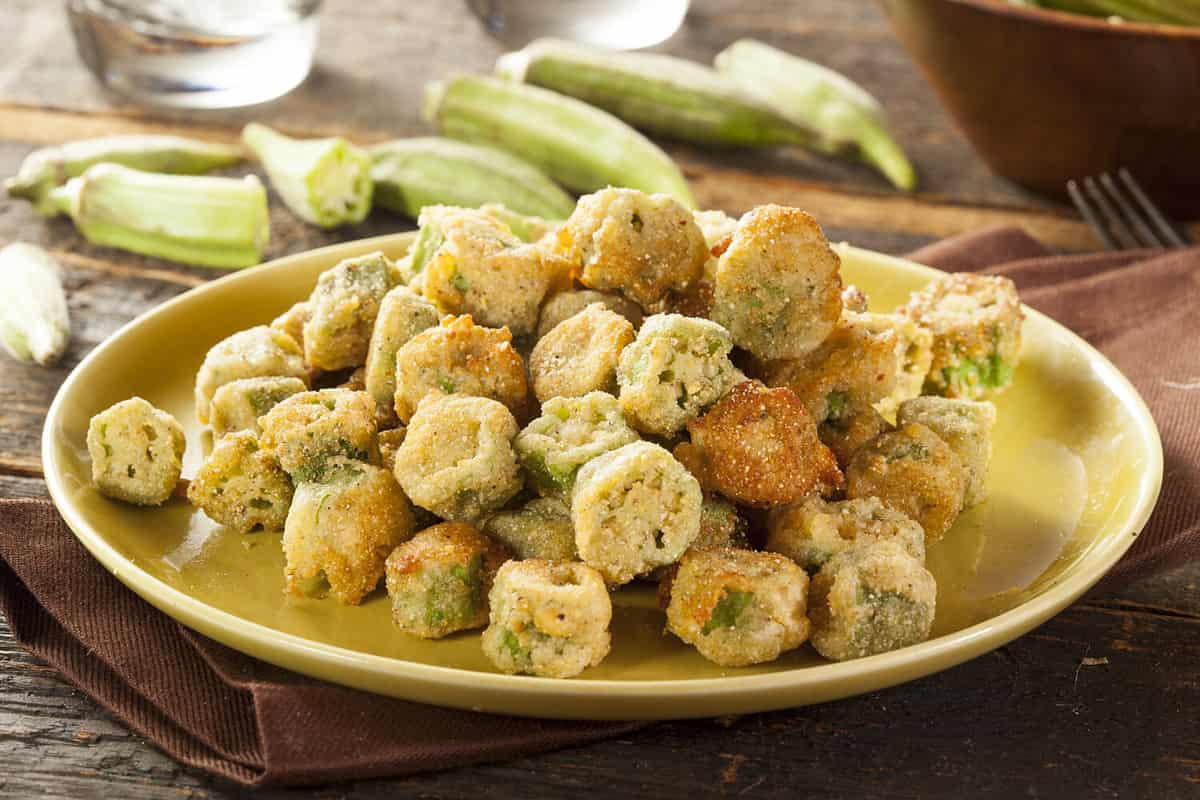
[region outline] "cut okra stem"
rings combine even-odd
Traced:
[[[550,177],[578,193],[595,191],[610,185],[637,189],[649,193],[666,193],[693,209],[696,203],[680,170],[665,152],[614,115],[578,100],[549,90],[485,76],[458,75],[427,85],[424,114],[443,135],[469,142],[499,147],[537,166]]]
[[[862,159],[876,167],[898,188],[909,192],[916,186],[916,175],[904,152],[887,130],[881,106],[869,93],[841,74],[756,41],[739,40],[716,56],[715,65],[718,71],[798,125],[807,127],[812,133],[812,148],[831,154],[857,150]]]
[[[171,175],[144,172],[113,164],[103,163],[92,166],[80,176],[53,190],[50,196],[60,211],[70,216],[83,236],[94,243],[192,265],[236,269],[257,264],[270,236],[266,190],[256,176],[237,178]]]
[[[69,314],[58,265],[50,255],[40,247],[25,243],[13,243],[0,250],[0,294],[4,298],[0,305],[0,344],[11,355],[22,362],[49,365],[57,361],[66,349],[70,334]]]
[[[808,145],[814,136],[807,126],[798,126],[709,67],[695,62],[660,54],[608,51],[553,39],[541,39],[527,45],[524,49],[501,56],[496,65],[497,75],[563,93],[609,111],[639,129],[700,144],[742,146]]]
[[[242,151],[237,147],[174,136],[158,135],[120,135],[78,141],[37,150],[29,154],[21,164],[17,175],[6,180],[4,186],[9,195],[30,200],[38,212],[44,215],[57,214],[57,206],[49,197],[51,190],[80,175],[95,163],[114,163],[145,171],[178,174],[199,174],[236,164],[243,160]]]
[[[258,123],[251,123],[243,129],[242,140],[262,164],[272,185],[290,210],[306,221],[324,228],[332,228],[343,224],[361,222],[370,211],[373,191],[370,154],[340,137],[304,140],[290,138]]]
[[[575,207],[570,196],[533,165],[496,148],[470,144],[440,137],[421,137],[388,141],[370,148],[376,204],[413,218],[427,205],[449,205],[473,208],[495,201],[518,214],[564,220]]]

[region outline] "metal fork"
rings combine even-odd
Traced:
[[[1186,236],[1174,225],[1151,199],[1127,169],[1119,169],[1115,178],[1107,172],[1095,177],[1086,177],[1080,182],[1068,180],[1067,190],[1074,204],[1090,227],[1096,232],[1110,250],[1186,247],[1191,244]]]

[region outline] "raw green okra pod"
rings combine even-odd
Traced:
[[[192,265],[225,268],[247,267],[258,263],[270,235],[266,190],[255,175],[241,178],[171,175],[144,172],[113,164],[99,163],[50,193],[60,212],[68,214],[82,234],[94,243]]]
[[[251,123],[243,129],[242,140],[263,166],[272,185],[288,207],[301,218],[320,227],[331,228],[344,224],[361,222],[370,211],[373,191],[370,155],[341,137],[302,140],[288,137],[258,123]]]
[[[798,125],[807,127],[812,133],[811,147],[819,151],[832,154],[856,150],[862,159],[878,168],[896,187],[908,191],[916,187],[916,175],[904,152],[887,130],[881,106],[869,93],[841,74],[756,41],[747,39],[738,41],[716,56],[716,70]]]
[[[145,171],[178,174],[199,174],[236,164],[244,159],[238,147],[175,136],[159,135],[120,135],[76,141],[36,150],[24,158],[17,175],[5,180],[5,188],[10,196],[31,200],[39,214],[50,215],[57,213],[57,206],[49,197],[51,190],[82,174],[88,167],[98,163],[114,163]]]
[[[553,39],[541,39],[527,45],[524,49],[501,56],[496,65],[497,75],[566,94],[608,111],[640,129],[683,140],[712,145],[753,146],[808,145],[814,136],[807,126],[798,126],[706,65],[661,54],[607,51]]]
[[[664,151],[614,115],[570,97],[537,87],[485,76],[458,75],[427,85],[424,115],[443,135],[473,143],[497,146],[537,166],[551,178],[578,192],[592,192],[610,185],[637,189],[649,193],[668,193],[690,208],[696,205],[681,171]]]
[[[3,297],[0,307],[0,346],[21,362],[49,365],[57,361],[65,351],[70,337],[69,313],[57,263],[46,251],[35,245],[17,242],[0,249],[0,293]]]
[[[574,200],[535,166],[494,147],[475,145],[439,137],[420,137],[385,142],[370,148],[376,204],[413,218],[427,205],[449,205],[473,208],[492,202],[500,203],[506,208],[519,214],[554,219],[565,219],[574,208]]]

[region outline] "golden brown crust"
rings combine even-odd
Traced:
[[[730,242],[719,258],[715,279],[713,319],[731,331],[736,344],[761,359],[796,358],[817,346],[832,330],[842,312],[840,259],[829,245],[814,218],[798,209],[766,204],[753,209],[741,218]]]
[[[530,354],[529,365],[535,394],[542,403],[556,396],[581,396],[593,391],[616,392],[616,371],[622,350],[636,339],[634,327],[628,320],[596,302],[559,324],[538,341]]]
[[[889,394],[895,384],[899,369],[896,359],[896,333],[890,330],[874,331],[856,322],[854,317],[847,315],[819,347],[799,358],[770,362],[763,368],[768,386],[788,387],[800,398],[809,412],[818,423],[867,410],[873,404]]]
[[[800,399],[791,391],[783,388],[769,389],[756,382],[747,381],[737,385],[704,415],[688,424],[692,443],[676,448],[676,457],[696,474],[702,485],[739,503],[757,507],[768,507],[795,502],[813,491],[826,491],[841,485],[843,478],[832,453],[819,439],[816,426]]]
[[[619,291],[649,311],[670,290],[683,290],[700,275],[709,251],[704,236],[689,210],[667,195],[647,195],[635,190],[610,187],[581,198],[570,218],[557,232],[557,249],[576,264],[581,282],[592,289]]]
[[[397,351],[396,413],[407,424],[422,399],[433,392],[486,397],[502,402],[519,420],[528,418],[530,411],[530,395],[523,361],[512,345],[512,334],[506,329],[487,328],[476,325],[469,315],[446,318],[440,326],[426,330],[411,339]]]
[[[927,427],[916,423],[910,423],[893,432],[883,434],[856,454],[846,472],[846,491],[849,498],[877,497],[885,506],[909,516],[922,526],[928,542],[937,541],[950,528],[963,507],[965,480],[963,464],[951,448]]]
[[[479,552],[484,553],[494,570],[509,557],[505,548],[480,532],[476,526],[466,522],[442,522],[418,532],[413,538],[396,549],[388,558],[387,566],[389,574],[403,575],[417,570],[429,560],[446,561],[466,561]]]
[[[981,399],[1007,388],[1020,357],[1021,327],[1024,318],[1015,284],[1006,277],[956,272],[934,281],[912,296],[900,313],[930,331],[933,337],[931,366],[926,381],[926,393],[970,399]]]
[[[540,314],[537,333],[539,339],[547,334],[560,323],[580,312],[593,303],[599,303],[609,310],[627,319],[636,330],[642,323],[644,315],[640,306],[618,294],[585,289],[567,289],[551,295],[543,304]]]
[[[860,449],[891,428],[888,422],[873,408],[869,406],[863,410],[835,423],[827,421],[818,426],[818,432],[821,440],[834,454],[840,467],[845,470],[855,455]]]

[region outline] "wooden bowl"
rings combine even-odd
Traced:
[[[1065,197],[1065,181],[1127,166],[1168,210],[1179,215],[1200,213],[1200,35],[1200,28],[1108,22],[1098,18],[1008,5],[1004,0],[880,0],[898,35],[980,155],[995,172],[1035,191]]]

